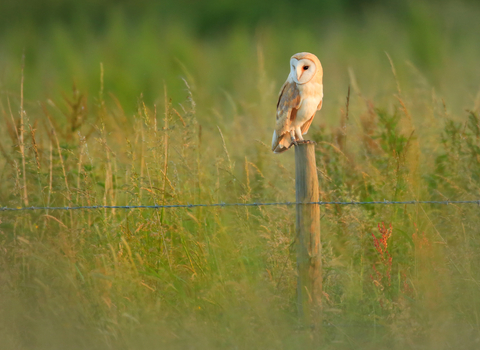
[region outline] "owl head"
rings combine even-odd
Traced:
[[[300,84],[304,84],[310,82],[314,77],[321,82],[323,75],[323,70],[321,64],[319,60],[314,54],[306,52],[302,52],[296,54],[291,57],[290,62],[290,75],[295,83]]]

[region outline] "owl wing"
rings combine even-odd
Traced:
[[[301,103],[301,99],[299,91],[295,83],[287,80],[280,91],[277,107],[276,124],[272,140],[272,151],[279,153],[287,149],[290,145],[290,138],[289,133],[291,129],[290,125],[295,120],[297,112]]]

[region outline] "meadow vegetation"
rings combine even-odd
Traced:
[[[217,35],[181,21],[159,22],[148,13],[135,22],[120,10],[108,12],[100,29],[83,17],[70,24],[52,21],[35,33],[28,26],[5,28],[0,36],[0,207],[279,202],[294,201],[294,151],[273,156],[270,147],[277,93],[288,73],[288,57],[301,50],[316,53],[324,66],[325,104],[307,135],[316,142],[321,201],[422,200],[480,200],[480,59],[478,7],[474,2],[443,2],[440,7],[424,2],[410,3],[400,17],[372,4],[360,19],[348,13],[311,26],[275,21],[255,24],[254,29],[242,22]],[[428,349],[477,348],[480,340],[480,208],[476,205],[415,205],[321,206],[321,231],[324,281],[322,323],[313,329],[301,327],[295,313],[295,208],[286,206],[128,210],[30,211],[0,212],[0,339],[1,349],[386,349]]]

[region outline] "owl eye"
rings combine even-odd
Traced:
[[[304,66],[303,68],[304,70],[308,70],[309,68],[309,66]]]

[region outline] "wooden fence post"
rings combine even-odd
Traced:
[[[312,204],[296,204],[296,211],[297,260],[298,279],[297,280],[297,298],[299,317],[305,324],[309,325],[317,323],[320,319],[320,312],[322,288],[321,254],[320,231],[320,205]],[[319,202],[319,190],[315,156],[315,143],[302,143],[295,147],[296,183],[296,203],[315,202]]]

